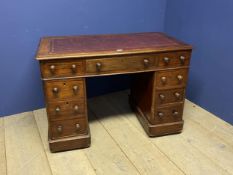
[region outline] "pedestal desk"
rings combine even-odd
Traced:
[[[118,34],[112,35],[74,36],[58,37],[45,37],[41,39],[36,59],[39,60],[46,102],[46,107],[48,119],[48,134],[50,150],[54,152],[82,148],[90,146],[90,132],[88,124],[86,86],[85,80],[89,77],[97,76],[135,73],[129,98],[130,105],[135,112],[144,129],[149,136],[158,136],[182,132],[183,122],[182,117],[184,103],[185,91],[192,47],[162,33],[151,33]]]

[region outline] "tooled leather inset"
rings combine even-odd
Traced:
[[[137,33],[139,34],[123,35],[104,35],[94,36],[90,37],[86,36],[68,37],[64,38],[55,38],[51,40],[50,54],[51,53],[77,53],[98,52],[124,50],[130,51],[131,50],[135,50],[146,49],[151,48],[151,49],[155,48],[159,48],[178,45],[178,43],[174,42],[172,39],[164,37],[163,35],[153,34],[149,34]]]

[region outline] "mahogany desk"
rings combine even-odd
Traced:
[[[138,119],[149,136],[159,136],[168,134],[181,133],[183,125],[182,119],[186,85],[192,47],[173,38],[169,37],[162,33],[136,33],[134,34],[102,35],[82,36],[56,37],[46,37],[41,39],[36,59],[39,60],[46,102],[46,106],[49,125],[48,132],[50,150],[53,152],[82,148],[90,146],[90,133],[88,123],[87,108],[86,87],[85,80],[87,77],[120,74],[137,73],[133,82],[129,99],[130,105],[137,115]]]

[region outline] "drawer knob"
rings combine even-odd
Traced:
[[[73,73],[76,73],[77,69],[77,66],[74,64],[72,64],[71,68]]]
[[[55,70],[55,65],[51,65],[50,68],[50,70],[53,74]]]
[[[80,128],[80,124],[77,123],[75,126],[76,126],[76,130],[79,130]]]
[[[173,116],[178,116],[179,112],[177,111],[173,111]]]
[[[100,70],[102,66],[102,65],[99,61],[98,63],[97,61],[96,66],[97,71],[101,71]]]
[[[73,88],[74,93],[76,93],[78,90],[78,86],[76,85],[74,85]]]
[[[158,112],[158,115],[161,119],[164,115],[164,113],[162,112]]]
[[[180,99],[181,95],[180,93],[176,92],[175,95],[176,98],[179,99]]]
[[[55,110],[57,114],[58,113],[60,112],[60,107],[57,106]]]
[[[180,56],[180,60],[181,64],[184,64],[185,60],[185,57],[184,56]]]
[[[58,93],[58,91],[59,91],[57,87],[54,87],[53,89],[53,93]]]
[[[78,112],[79,108],[79,106],[77,105],[74,106],[74,111],[77,112]]]
[[[160,94],[159,96],[162,101],[165,100],[165,95],[164,94]]]
[[[167,80],[168,79],[164,76],[160,78],[162,79],[161,80],[163,84],[166,84]]]
[[[143,62],[144,62],[144,66],[147,67],[149,66],[149,60],[148,59],[144,59]]]
[[[170,62],[170,58],[166,57],[165,56],[163,60],[165,64],[168,64]]]
[[[60,124],[57,128],[58,133],[62,133],[63,129],[63,128]]]
[[[183,79],[183,76],[182,75],[178,75],[177,78],[180,83]]]

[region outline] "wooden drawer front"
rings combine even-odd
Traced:
[[[85,103],[84,99],[79,99],[81,100],[67,101],[60,101],[52,103],[48,103],[47,105],[47,109],[48,115],[50,120],[55,120],[68,119],[80,117],[84,117],[86,112],[85,107]]]
[[[162,53],[158,54],[158,67],[161,68],[180,67],[178,66],[189,66],[191,54],[191,51],[184,51],[182,52],[172,52]]]
[[[156,92],[156,104],[159,105],[165,105],[169,103],[182,102],[183,102],[185,95],[185,90],[183,89],[171,89],[167,90],[160,90]]]
[[[155,113],[155,118],[154,122],[157,123],[167,123],[180,121],[182,120],[183,110],[183,104],[178,104],[180,105],[172,105],[171,107],[171,105],[167,107],[157,108],[157,109]]]
[[[188,73],[188,69],[178,69],[174,70],[160,71],[156,73],[156,88],[162,88],[179,87],[185,87],[186,85]]]
[[[141,71],[153,69],[155,68],[156,55],[155,54],[153,55],[149,54],[147,55],[134,56],[122,57],[107,58],[99,59],[94,59],[86,60],[86,73],[89,74],[108,74],[118,72],[116,73],[124,72]]]
[[[79,98],[83,98],[85,96],[84,89],[84,83],[86,83],[82,80],[77,80],[68,79],[64,80],[53,80],[45,81],[44,84],[45,91],[46,97],[48,101],[53,101],[70,99],[76,98],[75,99]]]
[[[56,61],[50,61],[42,62],[40,63],[41,69],[42,78],[51,78],[66,77],[70,77],[74,76],[83,75],[84,74],[84,70],[83,61],[77,61],[63,60],[60,60]]]
[[[55,121],[50,123],[50,129],[51,139],[55,139],[64,137],[80,135],[88,133],[87,132],[87,123],[85,119],[81,118],[80,119],[66,120],[59,121]]]

